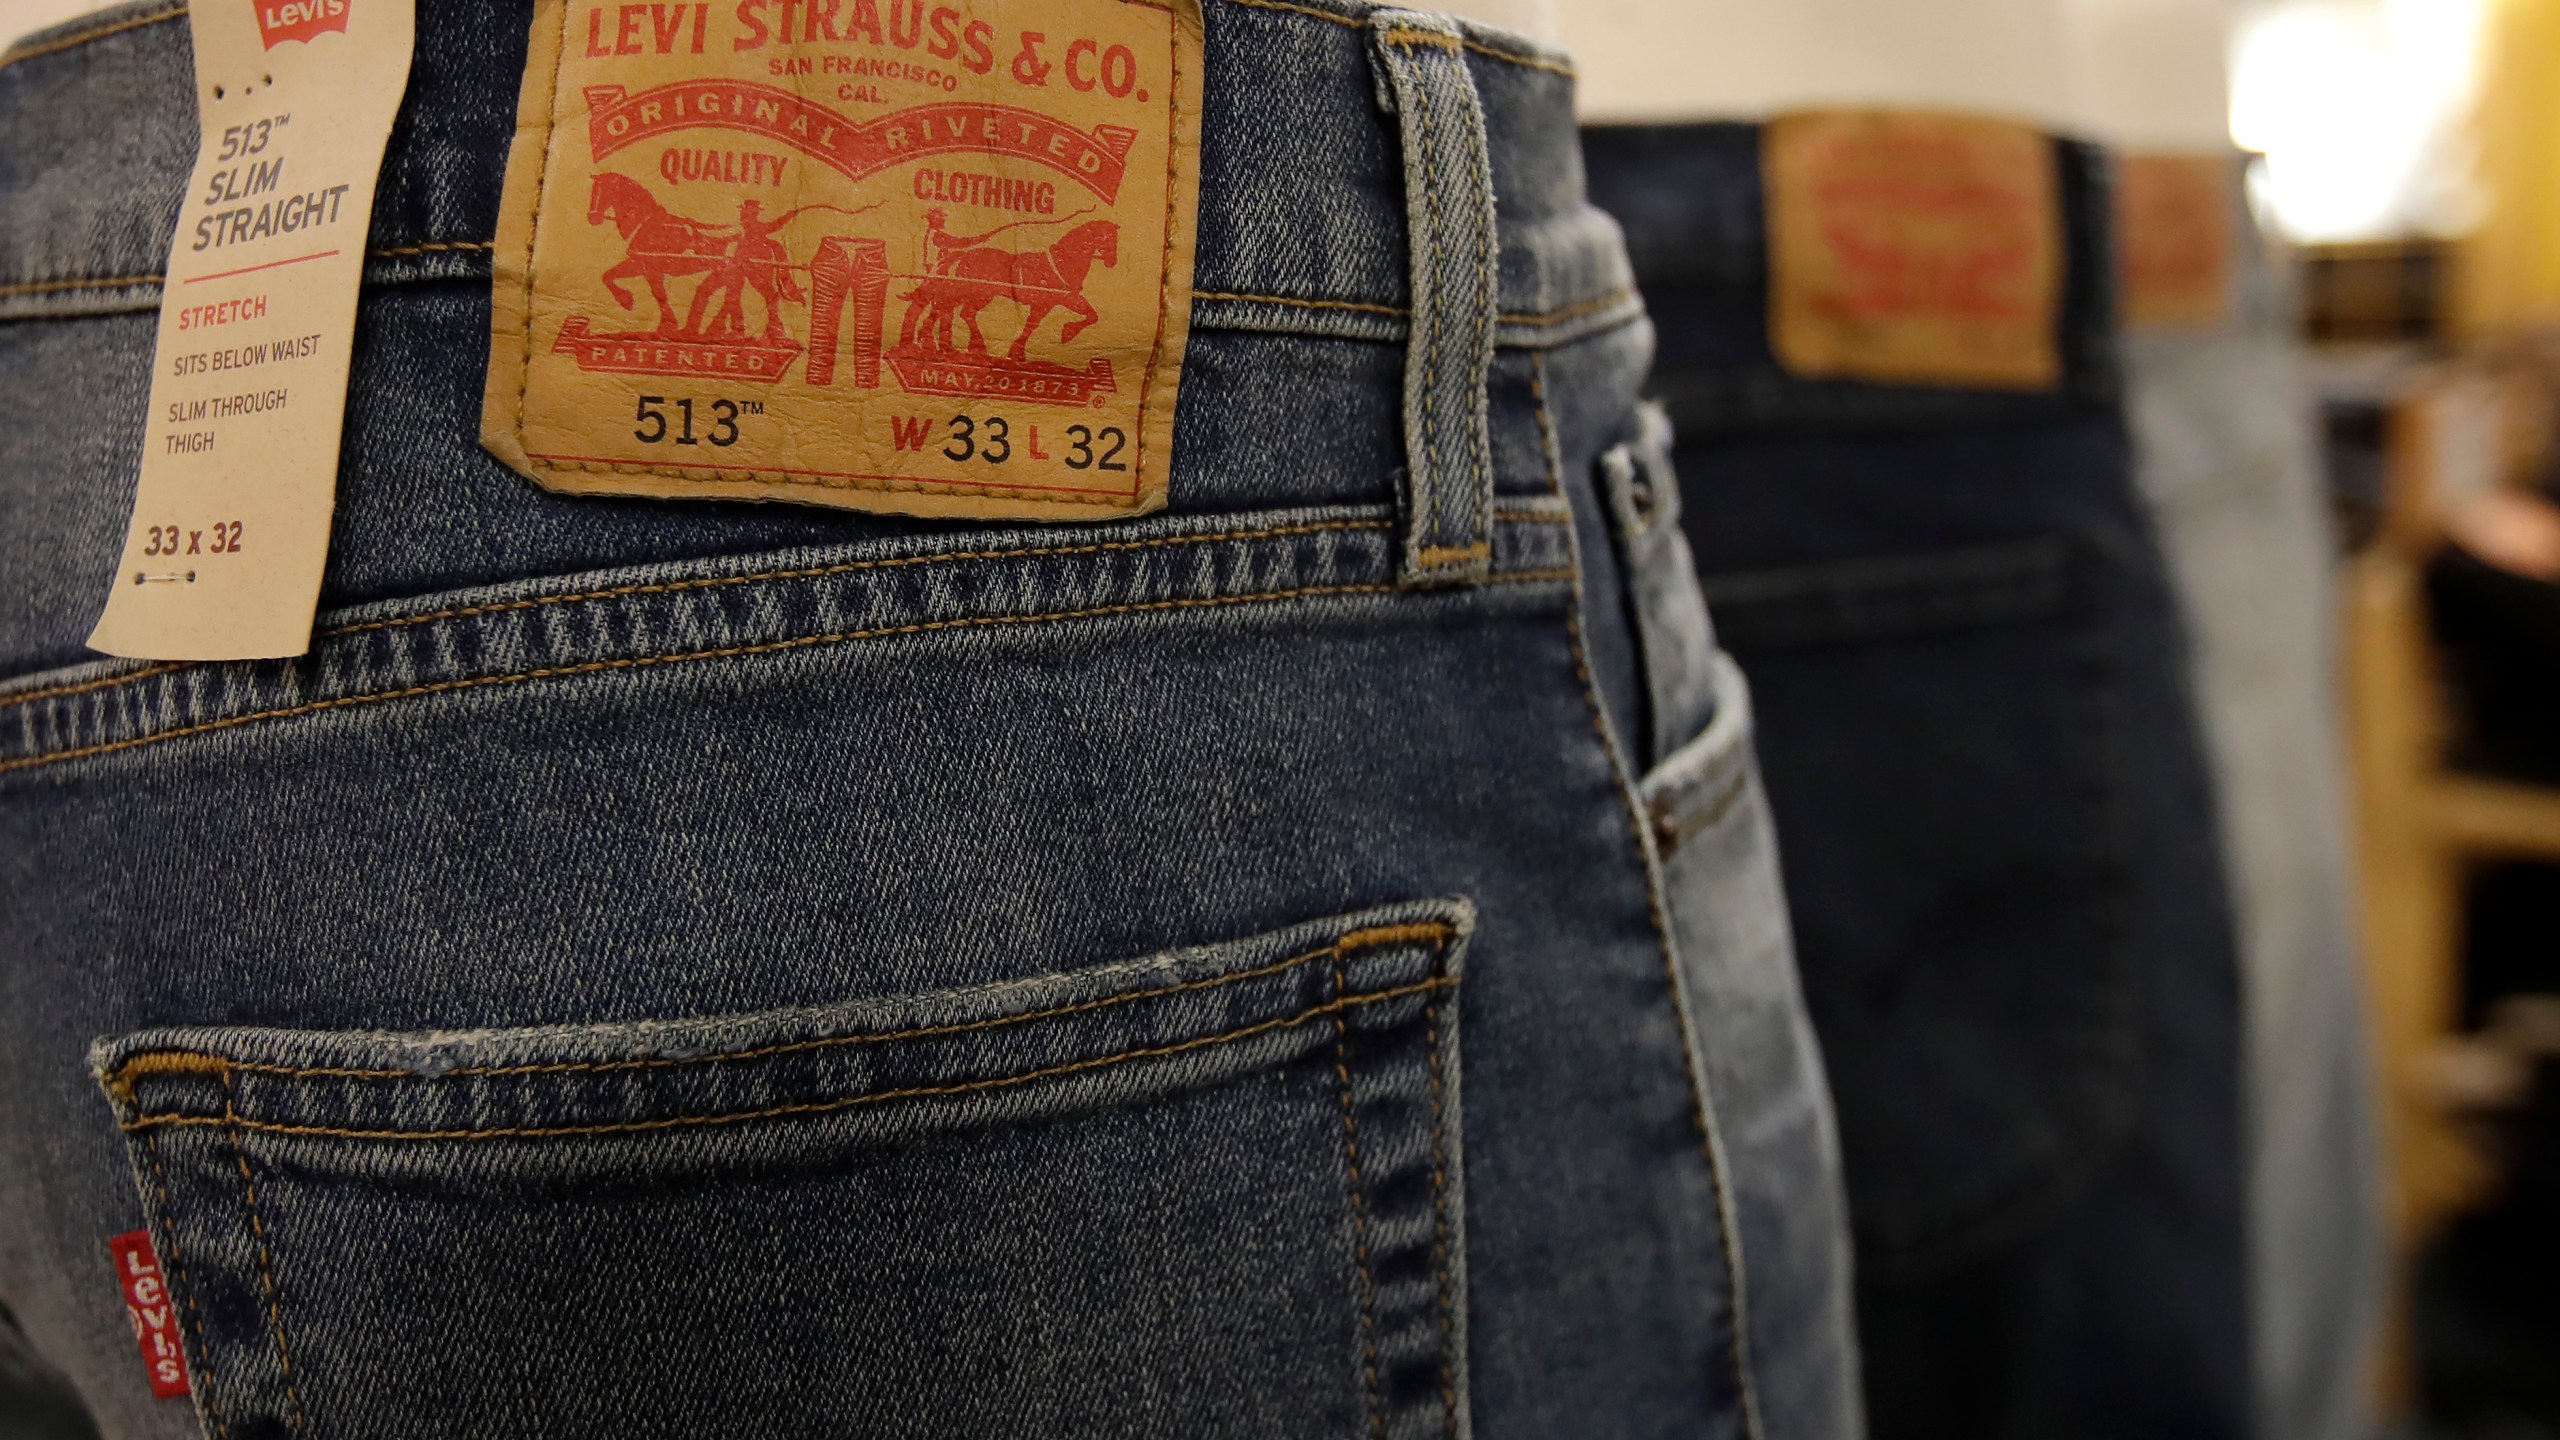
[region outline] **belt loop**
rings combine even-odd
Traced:
[[[1497,296],[1495,212],[1485,120],[1457,22],[1444,15],[1381,9],[1370,20],[1384,82],[1380,96],[1400,118],[1409,240],[1410,312],[1404,396],[1406,536],[1399,580],[1408,585],[1478,583],[1490,575],[1492,480],[1487,402]]]

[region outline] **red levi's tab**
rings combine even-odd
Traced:
[[[287,41],[309,41],[324,33],[347,31],[351,0],[254,0],[263,47],[270,50]]]
[[[179,1336],[174,1297],[170,1294],[148,1230],[138,1230],[111,1237],[108,1243],[154,1397],[166,1399],[187,1396],[191,1390]]]

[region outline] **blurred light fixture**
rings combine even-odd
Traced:
[[[2452,233],[2470,222],[2473,211],[2464,123],[2474,94],[2481,29],[2493,0],[2264,0],[2242,8],[2233,31],[2230,116],[2233,141],[2267,156],[2257,178],[2260,198],[2284,232],[2300,240],[2337,241]]]

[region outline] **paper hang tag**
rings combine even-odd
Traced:
[[[498,238],[483,442],[496,456],[551,489],[609,494],[773,500],[928,515],[1069,520],[1120,518],[1163,505],[1188,320],[1199,161],[1202,23],[1198,0],[743,0],[721,4],[543,0],[537,5]]]
[[[2051,389],[2061,376],[2057,321],[2065,263],[2054,152],[2050,139],[2032,127],[1993,119],[1921,112],[1819,111],[1778,116],[1763,128],[1763,170],[1769,250],[1770,339],[1777,360],[1794,375],[1897,383],[2008,389]]]
[[[2227,154],[2138,154],[2117,157],[2115,188],[2122,318],[2129,327],[2210,328],[2224,321],[2230,304],[2234,160]]]
[[[414,0],[198,0],[189,8],[202,139],[166,270],[136,503],[106,606],[87,643],[106,654],[173,660],[278,657],[307,651],[329,540],[357,297],[383,149],[407,82],[414,40]]]

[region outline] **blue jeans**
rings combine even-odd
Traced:
[[[2211,799],[2186,688],[2183,644],[2156,542],[2134,486],[2118,403],[2104,161],[2085,146],[2057,145],[2068,265],[2059,321],[2063,382],[2049,393],[2004,393],[1797,379],[1770,355],[1758,127],[1719,125],[1586,131],[1592,195],[1621,220],[1663,344],[1653,388],[1676,422],[1688,528],[1720,639],[1751,673],[1806,992],[1837,1104],[1859,1269],[1858,1320],[1872,1426],[1879,1436],[2241,1436],[2251,1415],[2239,1165],[2238,986]]]
[[[2236,156],[2231,186],[2232,308],[2219,326],[2131,333],[2126,342],[2127,411],[2139,458],[2137,477],[2157,525],[2193,636],[2195,687],[2219,790],[2246,980],[2250,1276],[2262,1433],[2272,1440],[2352,1440],[2370,1430],[2368,1365],[2376,1344],[2388,1273],[2381,1153],[2346,836],[2345,762],[2336,739],[2334,556],[2310,397],[2291,335],[2293,306],[2241,196]]]
[[[0,1299],[113,1436],[258,1436],[1854,1436],[1846,1271],[1827,1107],[1802,1018],[1739,679],[1710,646],[1658,443],[1634,404],[1652,344],[1614,228],[1582,199],[1565,67],[1500,35],[1325,1],[1209,0],[1200,255],[1168,511],[1133,522],[1046,528],[917,522],[815,510],[569,497],[530,486],[476,446],[492,236],[528,7],[422,4],[416,73],[376,207],[320,634],[300,660],[191,666],[94,661],[81,652],[129,505],[162,255],[192,145],[186,28],[156,2],[41,39],[0,78],[0,541],[0,922]],[[109,1265],[108,1236],[148,1227],[179,1303],[196,1408],[151,1400]],[[1415,540],[1486,557],[1470,574],[1415,573]]]

